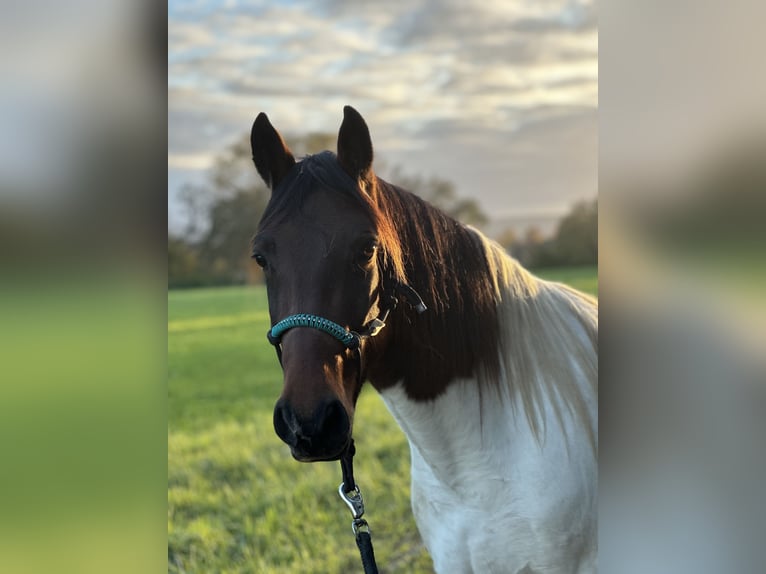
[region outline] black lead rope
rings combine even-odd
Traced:
[[[352,439],[346,451],[340,460],[343,479],[338,491],[341,498],[350,509],[353,517],[352,526],[357,546],[359,550],[363,567],[365,574],[378,574],[371,537],[369,525],[363,517],[364,511],[364,505],[362,495],[353,477],[353,457],[355,453],[355,447]]]
[[[370,534],[369,532],[359,531],[356,536],[356,542],[360,552],[362,564],[365,574],[379,574],[375,560]]]
[[[356,489],[356,485],[353,474],[353,457],[355,454],[355,446],[353,438],[352,438],[347,449],[340,459],[341,468],[342,472],[343,488],[346,493]]]

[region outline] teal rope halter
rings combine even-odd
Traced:
[[[358,377],[361,385],[363,374],[362,340],[375,336],[385,327],[387,318],[391,310],[396,307],[398,301],[395,296],[390,295],[381,315],[367,323],[360,333],[346,328],[330,320],[317,315],[306,313],[301,313],[288,316],[277,323],[267,332],[267,339],[274,346],[280,365],[282,361],[281,339],[286,332],[296,327],[307,327],[319,330],[333,337],[348,349],[356,352],[358,363]],[[394,283],[394,289],[401,294],[418,314],[425,312],[427,308],[416,291],[408,285],[401,283]]]
[[[358,333],[345,329],[340,325],[330,320],[316,315],[305,313],[299,313],[288,317],[280,321],[271,328],[267,335],[268,340],[274,345],[278,345],[284,333],[293,328],[298,327],[308,327],[316,329],[326,333],[330,335],[342,343],[345,347],[353,350],[359,347],[361,338]]]

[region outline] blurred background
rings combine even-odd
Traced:
[[[158,509],[165,507],[166,448],[165,435],[165,215],[166,211],[165,8],[148,2],[36,0],[0,3],[0,312],[0,572],[148,572],[164,564],[165,526]]]
[[[762,486],[766,483],[766,353],[766,224],[766,77],[759,72],[766,42],[759,24],[766,15],[764,3],[737,0],[729,3],[663,2],[618,2],[600,5],[599,115],[600,377],[600,567],[603,572],[666,573],[762,572],[766,567],[763,539],[766,504]]]

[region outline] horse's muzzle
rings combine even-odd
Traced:
[[[296,460],[303,462],[338,460],[349,445],[351,426],[349,417],[342,403],[336,399],[332,399],[319,405],[311,417],[305,418],[300,417],[287,400],[281,399],[275,404],[274,415],[274,426],[276,434],[291,448],[291,453]]]

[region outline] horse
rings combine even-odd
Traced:
[[[285,382],[273,413],[274,430],[298,462],[341,460],[351,443],[355,406],[363,383],[370,381],[409,440],[411,463],[411,505],[420,535],[438,573],[584,573],[597,571],[597,300],[564,285],[538,279],[475,228],[461,224],[417,196],[380,178],[373,171],[373,149],[368,124],[354,108],[345,106],[335,153],[326,151],[297,160],[264,113],[258,114],[251,131],[253,162],[272,193],[253,240],[253,258],[264,270],[272,328],[268,336],[277,349]]]

